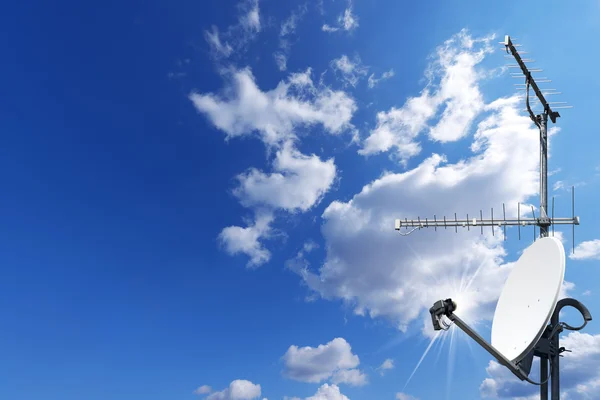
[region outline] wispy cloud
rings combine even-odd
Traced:
[[[335,72],[340,74],[342,79],[344,83],[356,87],[359,80],[366,76],[368,71],[368,67],[364,66],[358,56],[355,56],[353,61],[347,55],[342,55],[341,57],[336,59],[332,60],[330,64],[332,68]]]
[[[383,81],[392,78],[395,74],[394,69],[390,69],[390,70],[383,73],[380,78],[376,78],[374,73],[369,76],[368,80],[368,84],[369,88],[373,88],[378,84]]]
[[[237,24],[230,25],[222,34],[216,26],[212,26],[211,30],[204,31],[204,36],[211,49],[212,56],[216,60],[224,59],[229,57],[235,52],[242,52],[246,46],[262,29],[261,25],[260,10],[258,0],[243,0],[237,5],[239,15]]]
[[[281,49],[274,53],[275,60],[280,71],[285,71],[287,68],[287,60],[290,54],[291,48],[289,37],[290,36],[296,33],[297,26],[306,13],[308,8],[306,4],[302,4],[290,14],[288,18],[281,23],[279,35],[279,48]]]
[[[359,27],[358,18],[353,12],[352,2],[348,1],[348,7],[344,11],[337,19],[337,25],[333,26],[325,23],[322,27],[323,32],[336,32],[340,30],[347,31],[352,31]]]

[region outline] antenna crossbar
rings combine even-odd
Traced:
[[[465,227],[479,227],[483,226],[487,227],[520,226],[539,226],[562,225],[580,225],[579,217],[567,218],[528,218],[506,219],[482,219],[478,218],[445,220],[397,219],[395,221],[395,230],[399,230],[403,228],[427,228],[431,227],[438,228]]]

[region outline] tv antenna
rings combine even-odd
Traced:
[[[559,335],[564,329],[576,331],[583,329],[592,318],[588,309],[580,302],[572,298],[567,298],[557,301],[564,278],[565,266],[565,253],[561,242],[553,237],[545,237],[535,242],[524,251],[511,272],[499,297],[492,324],[491,345],[454,313],[458,305],[451,299],[437,301],[429,310],[435,330],[448,330],[453,322],[521,380],[540,386],[540,399],[548,400],[548,381],[551,383],[551,400],[560,400],[559,361],[562,353],[569,350],[559,346]],[[583,316],[583,324],[576,328],[558,320],[560,312],[566,306],[575,307]],[[534,355],[540,358],[540,382],[533,381],[529,377]],[[550,363],[550,373],[548,373],[548,359]]]
[[[539,130],[540,144],[540,209],[537,217],[532,206],[532,218],[521,218],[520,202],[517,206],[517,218],[507,218],[504,203],[501,218],[494,219],[494,210],[491,208],[491,219],[484,218],[480,209],[480,218],[457,219],[456,212],[453,219],[444,216],[440,219],[434,215],[432,219],[395,219],[395,230],[405,236],[423,228],[454,228],[457,233],[458,227],[469,228],[479,226],[483,235],[483,227],[490,226],[494,235],[494,227],[503,228],[506,241],[506,226],[517,226],[520,234],[520,226],[534,226],[534,243],[525,250],[513,268],[498,301],[492,328],[492,344],[488,343],[455,314],[458,305],[451,299],[437,301],[430,309],[434,330],[449,329],[453,322],[520,379],[540,386],[540,400],[548,400],[548,382],[551,384],[551,400],[560,400],[559,358],[566,349],[559,346],[559,335],[564,329],[577,331],[583,329],[592,318],[587,308],[577,300],[568,297],[557,302],[564,276],[565,262],[564,247],[558,239],[549,236],[550,227],[554,236],[554,225],[572,225],[573,252],[575,251],[574,228],[581,223],[574,209],[575,192],[572,186],[572,216],[568,218],[555,218],[553,197],[550,217],[548,213],[548,131],[548,118],[553,124],[560,115],[556,110],[573,107],[563,102],[548,102],[545,97],[561,94],[554,89],[540,89],[538,83],[552,82],[546,77],[537,77],[537,83],[532,73],[543,72],[538,68],[529,68],[525,63],[534,63],[532,59],[522,58],[517,48],[522,46],[513,42],[507,34],[503,43],[509,58],[513,57],[517,63],[506,67],[521,69],[516,73],[510,73],[513,78],[525,78],[525,83],[516,85],[517,89],[525,91],[524,97],[528,114]],[[559,321],[560,311],[567,306],[573,307],[581,313],[584,321],[578,328]],[[534,382],[529,377],[534,355],[540,358],[540,382]],[[539,227],[540,239],[536,241],[535,227]],[[530,88],[537,98],[530,101]]]
[[[580,220],[574,209],[575,196],[574,185],[572,189],[572,216],[560,218],[554,217],[554,196],[552,200],[551,212],[549,216],[548,197],[548,136],[547,131],[548,119],[555,123],[560,114],[555,110],[573,107],[563,102],[547,102],[546,96],[561,94],[554,89],[540,89],[538,83],[552,82],[545,77],[538,78],[537,83],[532,73],[543,71],[538,68],[530,68],[525,64],[536,62],[529,58],[522,58],[517,49],[521,44],[514,44],[507,34],[504,41],[499,43],[504,44],[508,57],[515,58],[516,64],[507,65],[508,68],[518,68],[522,71],[510,74],[512,78],[525,78],[525,83],[516,85],[518,90],[525,90],[526,111],[539,130],[540,136],[540,204],[539,213],[537,217],[532,206],[532,218],[521,218],[521,202],[517,206],[517,218],[506,218],[506,209],[504,203],[501,217],[494,218],[494,210],[491,208],[491,218],[483,218],[483,213],[481,209],[479,218],[466,216],[466,219],[459,219],[455,213],[453,218],[444,216],[440,219],[435,214],[432,219],[395,219],[395,228],[401,235],[405,236],[423,228],[454,228],[456,233],[459,227],[470,229],[472,227],[480,227],[482,235],[484,227],[491,227],[493,235],[495,227],[503,228],[504,237],[506,241],[506,226],[517,226],[519,239],[521,238],[521,227],[534,226],[534,242],[536,238],[536,231],[535,227],[539,227],[539,234],[541,238],[549,236],[550,227],[552,227],[552,235],[554,235],[554,225],[572,225],[573,252],[575,251],[574,236],[575,225],[580,225]],[[536,96],[535,100],[530,101],[530,88]],[[402,228],[407,228],[403,233]],[[537,116],[534,111],[539,112]]]

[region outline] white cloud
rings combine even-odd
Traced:
[[[296,130],[299,126],[309,127],[320,123],[328,133],[337,134],[354,128],[350,121],[356,109],[355,101],[343,91],[334,91],[322,85],[315,86],[311,78],[311,70],[290,74],[287,80],[279,83],[275,89],[265,92],[258,87],[250,69],[228,70],[224,75],[228,82],[222,95],[191,93],[189,97],[198,111],[206,116],[215,127],[225,132],[227,140],[256,133],[270,150],[275,149],[276,153],[271,174],[252,168],[237,176],[238,185],[233,191],[243,205],[261,211],[263,217],[247,227],[231,226],[222,231],[220,238],[227,252],[231,254],[245,253],[251,258],[247,266],[254,267],[270,260],[270,253],[261,243],[261,239],[269,237],[274,209],[280,209],[292,212],[306,211],[318,203],[331,186],[336,176],[336,167],[332,158],[323,162],[317,155],[304,155],[294,146],[297,141]]]
[[[233,49],[229,43],[223,43],[220,38],[218,28],[214,25],[211,32],[205,30],[205,37],[210,46],[213,53],[216,57],[228,57],[233,51]]]
[[[383,376],[386,370],[390,370],[394,368],[394,363],[392,359],[386,359],[378,368],[379,371],[380,369],[380,374]]]
[[[368,69],[368,67],[363,66],[361,62],[360,57],[356,56],[354,61],[350,60],[348,56],[342,55],[340,58],[332,60],[330,64],[334,71],[339,72],[342,76],[342,78],[345,83],[355,87],[359,80],[366,76]]]
[[[316,394],[305,399],[306,400],[349,400],[349,398],[341,393],[339,387],[334,384],[331,385],[327,384],[323,384],[318,390]]]
[[[205,399],[209,400],[251,400],[258,399],[261,394],[261,387],[259,384],[255,384],[247,380],[235,380],[230,383],[229,387],[219,392],[216,392],[210,395]]]
[[[557,191],[562,190],[570,192],[571,191],[573,187],[581,187],[586,185],[586,182],[578,182],[573,184],[562,181],[559,180],[554,183],[553,187],[553,191]]]
[[[587,290],[583,292],[582,295],[583,296],[590,296],[592,292],[589,290]]]
[[[284,54],[280,52],[276,52],[274,55],[275,60],[278,67],[280,71],[285,71],[287,68],[287,56]]]
[[[241,204],[247,207],[265,206],[283,209],[290,211],[306,211],[314,206],[330,188],[334,181],[336,174],[336,168],[333,158],[323,162],[317,155],[306,156],[294,148],[292,142],[288,142],[277,152],[273,165],[274,173],[266,174],[254,168],[238,176],[239,186],[234,190],[234,194],[240,199]]]
[[[356,29],[359,25],[358,22],[358,18],[352,12],[352,5],[350,4],[348,8],[344,11],[343,15],[338,18],[338,23],[342,26],[344,30],[349,31]]]
[[[283,21],[280,27],[279,42],[280,51],[276,52],[274,55],[277,65],[280,71],[285,71],[287,68],[287,60],[291,49],[291,45],[287,37],[295,33],[299,22],[304,16],[307,11],[307,4],[303,4],[293,11],[287,19]]]
[[[415,397],[404,393],[399,392],[397,393],[396,394],[396,400],[419,400]]]
[[[332,383],[337,384],[344,383],[353,386],[365,386],[368,382],[367,376],[364,373],[357,369],[343,369],[335,372],[331,379]]]
[[[341,338],[336,338],[326,344],[320,345],[315,348],[307,346],[301,348],[295,345],[291,345],[283,357],[285,365],[284,374],[290,378],[302,382],[319,383],[330,378],[335,374],[342,370],[351,370],[357,367],[360,362],[358,357],[352,353],[351,347],[345,339]],[[344,376],[340,374],[338,377],[343,380]]]
[[[192,93],[189,97],[198,111],[206,115],[215,126],[226,133],[228,138],[246,135],[257,131],[265,143],[270,146],[280,145],[291,138],[295,138],[294,129],[299,126],[309,126],[321,123],[328,132],[335,134],[351,128],[350,120],[357,107],[353,99],[342,91],[334,91],[326,87],[316,86],[312,82],[310,69],[302,73],[290,74],[288,80],[280,82],[275,89],[265,92],[258,87],[250,68],[231,71],[225,76],[229,80],[223,95]]]
[[[357,16],[353,14],[352,1],[348,1],[348,7],[344,11],[337,19],[337,26],[331,26],[325,23],[322,27],[323,32],[335,32],[341,29],[345,31],[352,31],[358,27],[359,25]]]
[[[210,46],[213,57],[218,61],[223,58],[227,58],[233,54],[242,52],[246,46],[261,30],[260,14],[258,0],[242,0],[237,7],[240,13],[237,24],[232,25],[227,28],[221,36],[216,26],[212,27],[211,31],[205,31],[204,34],[206,40]]]
[[[303,17],[307,11],[307,6],[304,4],[299,6],[297,10],[293,11],[287,19],[281,24],[280,31],[280,36],[283,37],[292,34],[296,32],[297,26],[300,21]]]
[[[226,252],[231,255],[241,254],[245,254],[251,258],[247,265],[249,268],[259,266],[270,260],[271,254],[262,244],[260,240],[269,237],[271,232],[270,224],[273,222],[273,214],[266,212],[257,213],[255,222],[247,227],[231,226],[224,228],[219,235],[219,240],[224,247]]]
[[[556,181],[553,186],[553,191],[557,191],[564,188],[564,182],[562,181]]]
[[[560,346],[572,351],[563,353],[564,357],[560,360],[561,376],[561,398],[572,400],[584,400],[600,398],[600,335],[593,335],[577,332],[572,332],[561,338]],[[515,377],[504,367],[494,361],[491,361],[486,370],[490,377],[485,379],[480,386],[480,392],[483,398],[510,398],[535,399],[540,397],[536,393],[540,388],[521,381]],[[539,363],[536,357],[531,371],[539,370]]]
[[[202,395],[210,393],[212,390],[213,389],[209,386],[207,385],[203,385],[199,387],[192,393],[199,395]]]
[[[377,125],[365,141],[360,153],[366,155],[387,151],[395,148],[399,158],[404,161],[418,154],[421,149],[416,137],[428,128],[428,134],[431,139],[442,142],[455,141],[462,138],[467,134],[476,115],[483,111],[484,103],[477,82],[484,75],[475,68],[492,49],[491,44],[494,36],[474,39],[465,31],[461,31],[436,50],[436,61],[430,65],[427,72],[429,83],[417,97],[409,98],[401,108],[392,107],[388,112],[380,112],[377,116]],[[443,109],[436,124],[428,127],[428,121],[437,114],[438,109]]]
[[[359,153],[365,155],[375,154],[381,152],[387,151],[395,146],[398,157],[402,160],[406,160],[420,153],[421,147],[419,143],[414,140],[419,133],[426,127],[426,121],[432,117],[435,113],[436,109],[431,103],[428,92],[423,92],[421,96],[408,99],[402,108],[392,108],[387,112],[382,111],[377,113],[377,124],[376,129],[372,130],[368,138],[364,141],[363,146]]]
[[[575,248],[574,254],[570,254],[569,257],[574,260],[600,260],[600,239],[595,239],[595,240],[580,242]]]
[[[455,163],[447,163],[444,156],[433,154],[415,168],[403,173],[389,173],[367,185],[348,202],[334,201],[324,210],[322,232],[326,242],[327,256],[319,270],[311,270],[306,260],[295,260],[287,265],[299,274],[311,290],[327,299],[342,299],[354,308],[355,314],[387,317],[402,329],[421,316],[426,334],[432,334],[431,322],[427,310],[436,300],[451,297],[458,301],[462,317],[470,323],[491,318],[498,296],[512,265],[504,262],[505,252],[499,230],[494,238],[488,230],[483,237],[478,230],[437,233],[432,230],[420,230],[407,237],[401,237],[393,233],[394,218],[433,217],[473,214],[483,207],[501,209],[502,203],[507,203],[507,216],[516,214],[516,204],[537,193],[538,169],[538,144],[536,131],[528,118],[519,113],[519,99],[507,97],[482,107],[487,114],[478,125],[471,146],[472,155]],[[509,229],[508,235],[517,233]]]
[[[240,18],[240,25],[249,31],[256,32],[260,32],[261,28],[260,15],[258,0],[248,0],[246,4],[242,3],[241,6],[245,12]]]
[[[375,78],[375,74],[374,73],[369,76],[368,81],[368,86],[369,88],[373,88],[378,84],[383,81],[389,79],[395,75],[394,69],[390,69],[390,70],[383,73],[380,78]]]

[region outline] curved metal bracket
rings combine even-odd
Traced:
[[[552,316],[551,320],[551,324],[555,327],[559,325],[559,324],[566,329],[576,331],[583,329],[592,318],[591,314],[585,305],[584,305],[579,301],[575,299],[571,298],[565,298],[558,301],[555,309]],[[563,322],[559,323],[559,314],[562,309],[568,306],[572,307],[578,310],[581,314],[584,320],[583,324],[578,327],[573,327]]]

